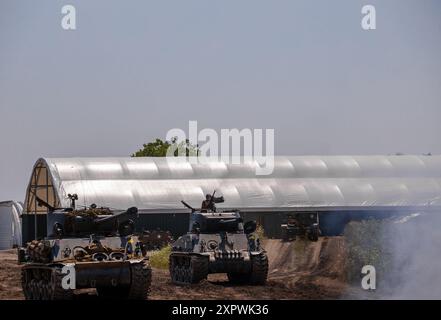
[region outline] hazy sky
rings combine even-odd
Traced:
[[[340,154],[441,153],[441,2],[436,0],[392,1],[332,1],[224,0],[128,1],[68,0],[46,1],[0,0],[0,200],[12,199],[23,200],[32,165],[38,157],[105,156],[126,156],[156,137],[163,138],[169,128],[187,128],[189,120],[198,120],[200,128],[274,128],[276,154]],[[377,12],[377,30],[367,31],[361,29],[361,7],[366,4],[374,4]],[[73,4],[77,11],[77,31],[66,31],[61,28],[61,6]]]

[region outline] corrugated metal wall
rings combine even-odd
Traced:
[[[157,229],[170,231],[175,238],[187,232],[189,224],[189,213],[180,213],[178,214],[140,214],[137,224],[137,231],[150,230],[155,230]]]
[[[350,221],[370,219],[373,218],[378,219],[404,215],[414,212],[410,209],[405,209],[401,210],[365,210],[343,211],[329,211],[319,212],[320,227],[323,236],[331,236],[340,235],[343,231],[346,224]],[[141,232],[144,230],[166,230],[171,232],[175,238],[186,233],[188,230],[190,213],[151,213],[147,214],[140,214],[136,226],[136,231]],[[287,215],[293,212],[242,212],[241,214],[245,222],[254,220],[264,227],[265,235],[269,238],[281,238],[281,225],[285,220]],[[34,237],[34,215],[22,215],[23,243],[31,241]],[[38,239],[46,236],[46,214],[37,214]]]
[[[25,244],[31,240],[35,239],[34,234],[34,224],[35,226],[34,219],[35,215],[26,214],[22,216],[22,243]],[[37,214],[37,239],[41,239],[47,236],[47,230],[46,226],[47,214]]]

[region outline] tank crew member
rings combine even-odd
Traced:
[[[206,194],[206,198],[203,202],[202,200],[201,209],[202,212],[207,212],[208,210],[215,211],[215,206],[214,201],[211,201],[212,196],[210,194]]]
[[[222,196],[220,197],[216,197],[212,195],[208,194],[206,194],[206,200],[202,201],[201,208],[201,212],[207,212],[209,211],[216,212],[216,208],[215,203],[220,203],[224,202],[224,197]]]

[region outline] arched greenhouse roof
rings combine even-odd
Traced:
[[[78,194],[78,205],[89,205],[93,203],[102,206],[118,209],[125,209],[132,206],[148,211],[163,211],[170,212],[184,208],[179,200],[184,200],[197,208],[206,194],[215,191],[224,196],[226,201],[217,207],[236,208],[246,211],[260,210],[269,211],[335,208],[345,209],[353,208],[404,207],[441,206],[441,156],[421,156],[402,155],[398,156],[279,156],[274,158],[274,172],[268,176],[256,175],[257,162],[250,161],[237,165],[230,164],[220,161],[213,161],[203,164],[195,164],[175,158],[40,158],[33,168],[25,199],[25,213],[46,213],[48,208],[37,204],[42,201],[57,208],[70,206],[67,194]]]

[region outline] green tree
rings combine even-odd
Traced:
[[[131,155],[133,157],[165,157],[169,148],[173,152],[174,156],[178,156],[179,154],[189,156],[199,156],[199,149],[198,145],[193,145],[188,139],[184,141],[178,142],[177,137],[173,137],[170,141],[164,140],[157,138],[153,141],[146,144],[143,144],[143,148],[139,150]]]

